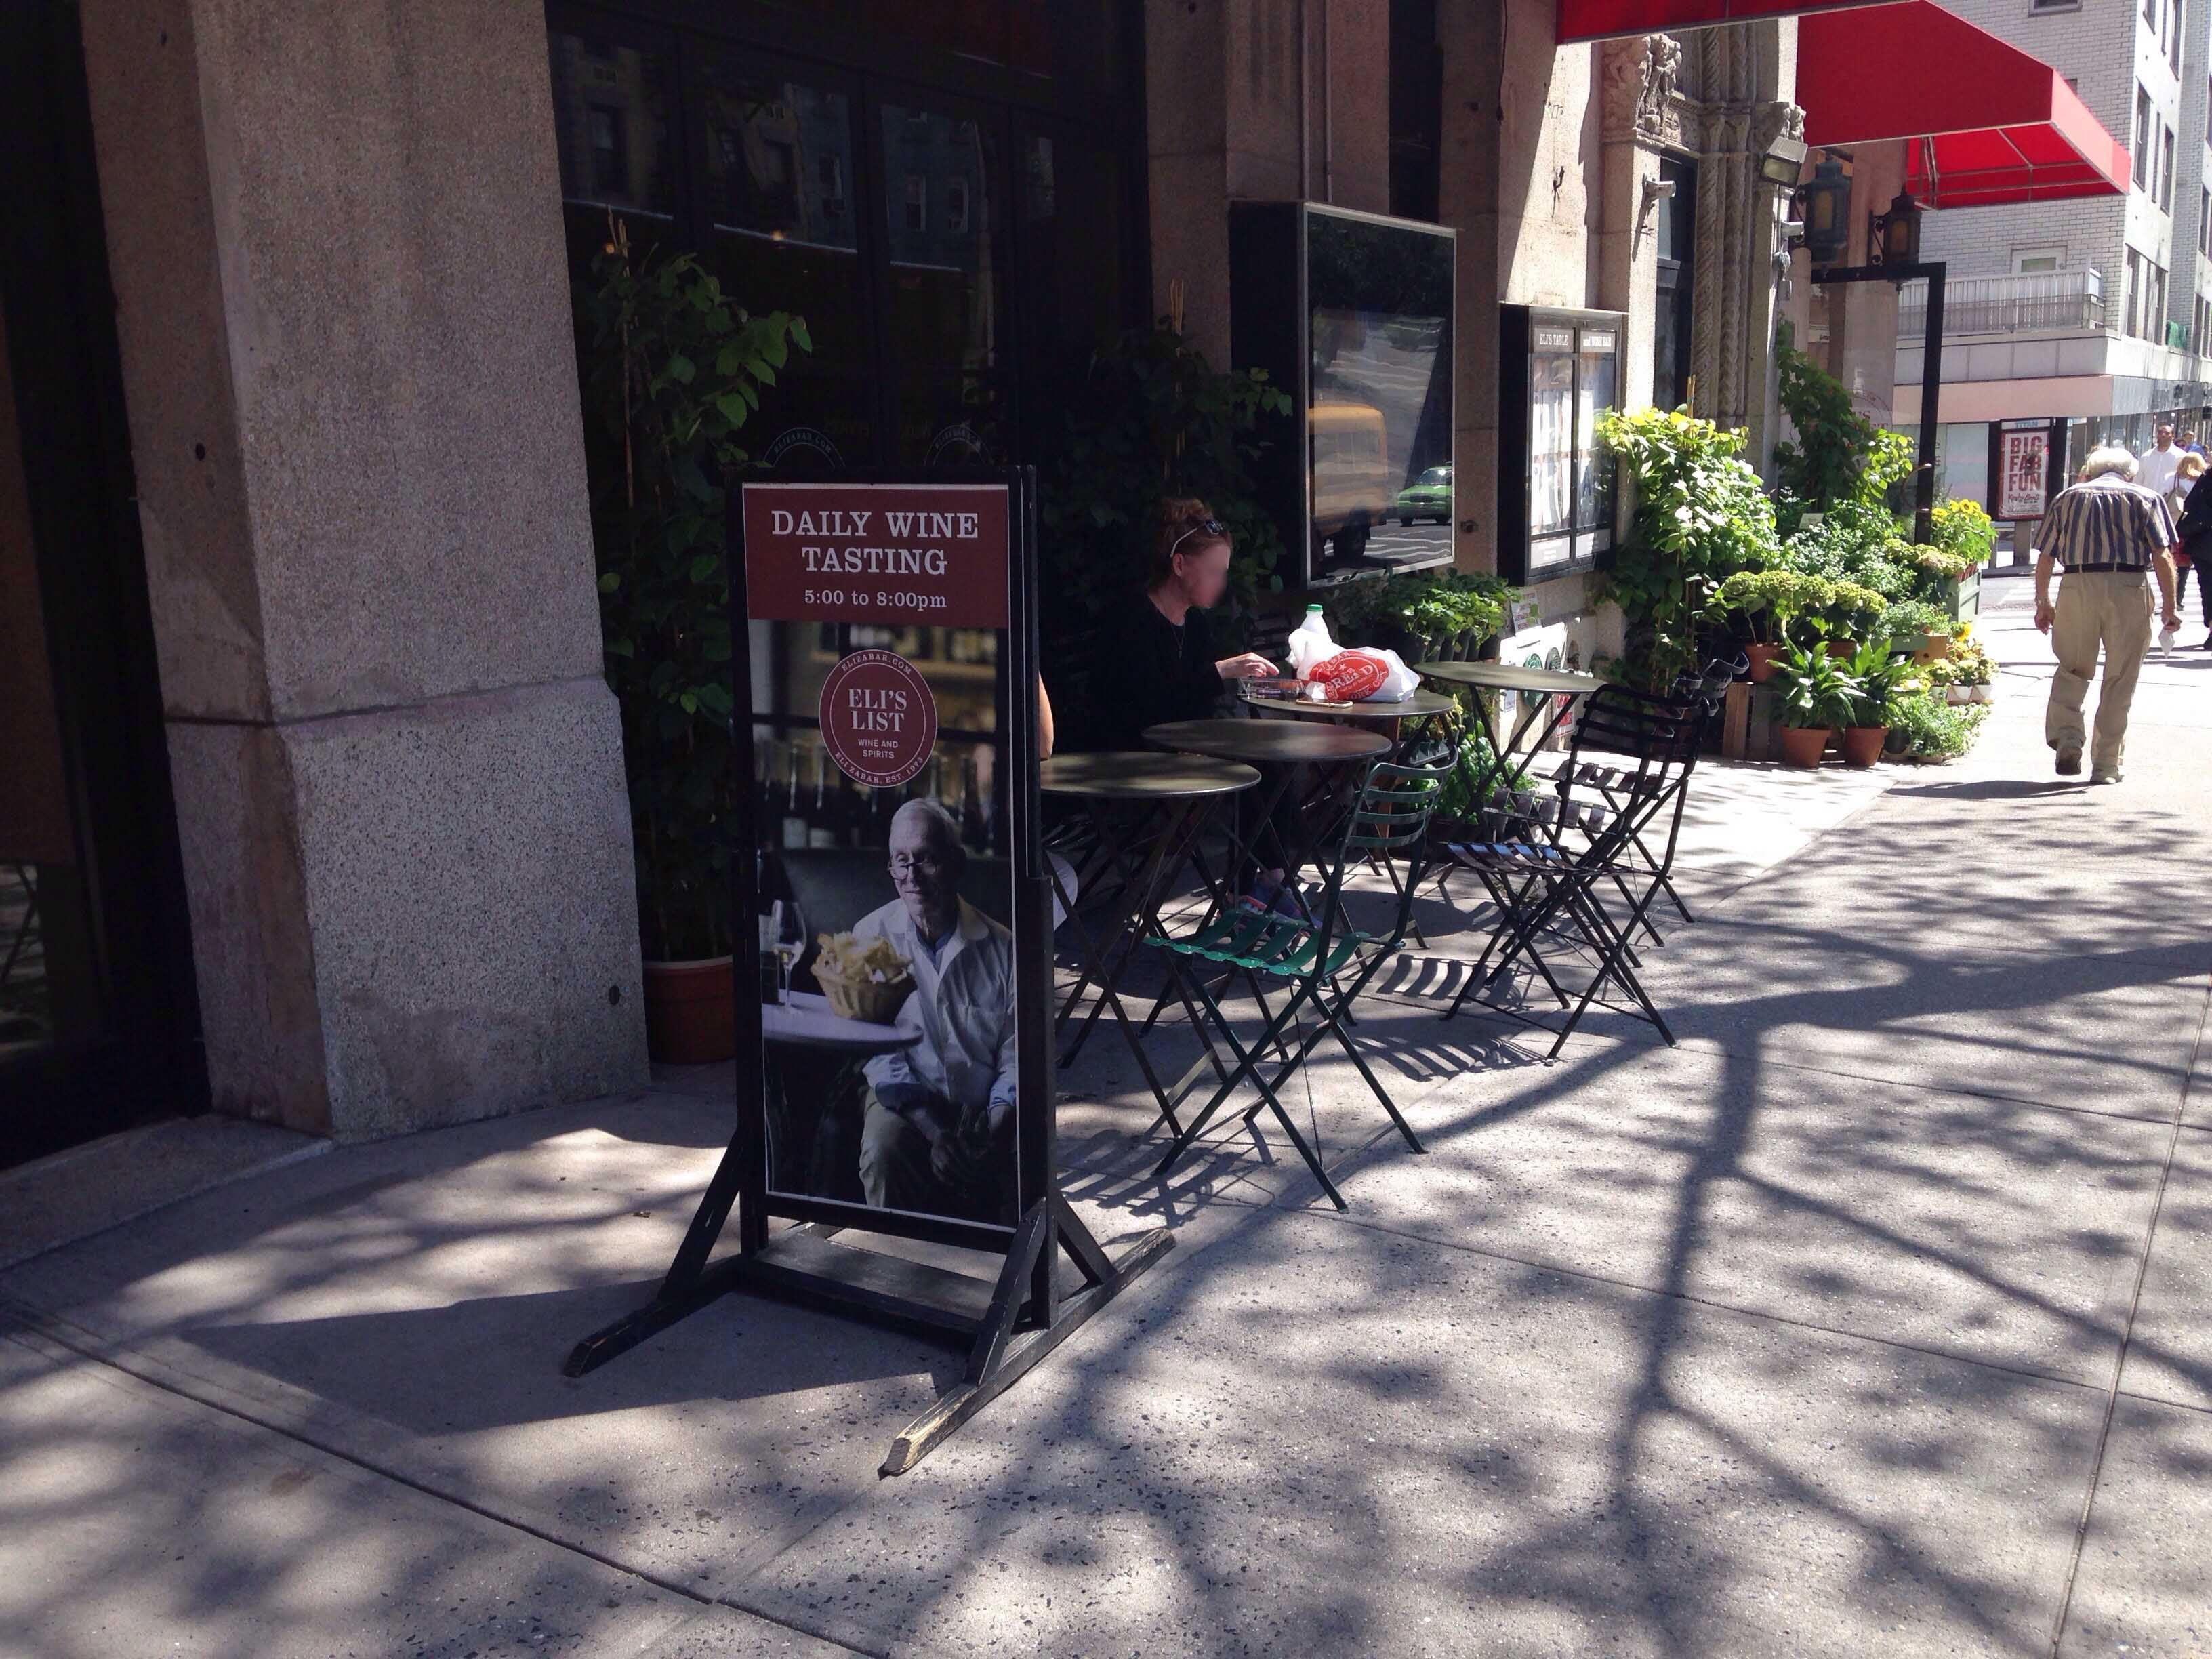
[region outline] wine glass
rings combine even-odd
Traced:
[[[778,1000],[787,1007],[791,1002],[790,981],[792,972],[804,951],[805,943],[803,923],[796,905],[779,903],[775,918],[777,934],[775,949],[778,964]]]

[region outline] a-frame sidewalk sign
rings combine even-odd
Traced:
[[[964,1376],[892,1442],[881,1473],[900,1474],[1051,1352],[1171,1245],[1161,1227],[1109,1258],[1059,1191],[1054,1141],[1052,889],[1039,818],[1036,484],[1027,468],[957,472],[744,473],[727,490],[735,769],[744,787],[732,823],[737,1042],[734,1131],[672,1264],[649,1303],[577,1345],[563,1370],[580,1376],[733,1289],[828,1308],[966,1346]],[[831,918],[834,942],[775,939],[762,919],[801,905],[794,873],[884,900],[863,915]],[[868,1233],[1002,1255],[995,1283],[864,1247]],[[854,956],[893,981],[842,1004],[792,981],[835,980]],[[763,786],[780,748],[797,817],[777,821]],[[751,972],[748,939],[756,930],[764,949],[784,944],[783,974]],[[738,1249],[710,1260],[734,1211]],[[809,749],[815,763],[811,798],[797,783]]]

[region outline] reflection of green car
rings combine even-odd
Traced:
[[[1447,465],[1427,468],[1414,483],[1398,493],[1391,511],[1401,524],[1410,526],[1419,519],[1433,519],[1436,522],[1448,524],[1452,517],[1452,467]]]

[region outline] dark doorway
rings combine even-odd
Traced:
[[[64,0],[39,0],[0,10],[0,150],[14,161],[0,176],[0,1164],[12,1164],[155,1117],[204,1108],[205,1091],[143,561],[139,538],[76,9]]]

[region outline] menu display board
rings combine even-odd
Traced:
[[[1019,1035],[1026,1000],[1016,941],[1026,907],[1013,856],[1030,814],[1001,781],[1023,776],[1012,687],[1016,493],[1005,483],[774,481],[744,483],[740,506],[756,794],[750,900],[758,926],[760,1043],[740,1061],[759,1067],[750,1109],[759,1113],[766,1201],[775,1211],[908,1235],[969,1238],[1011,1231],[1024,1209],[1024,1094]]]
[[[1515,582],[1535,581],[1583,568],[1613,543],[1613,465],[1596,441],[1598,418],[1618,404],[1622,318],[1617,313],[1507,306],[1501,308],[1500,422],[1498,521],[1500,573]]]

